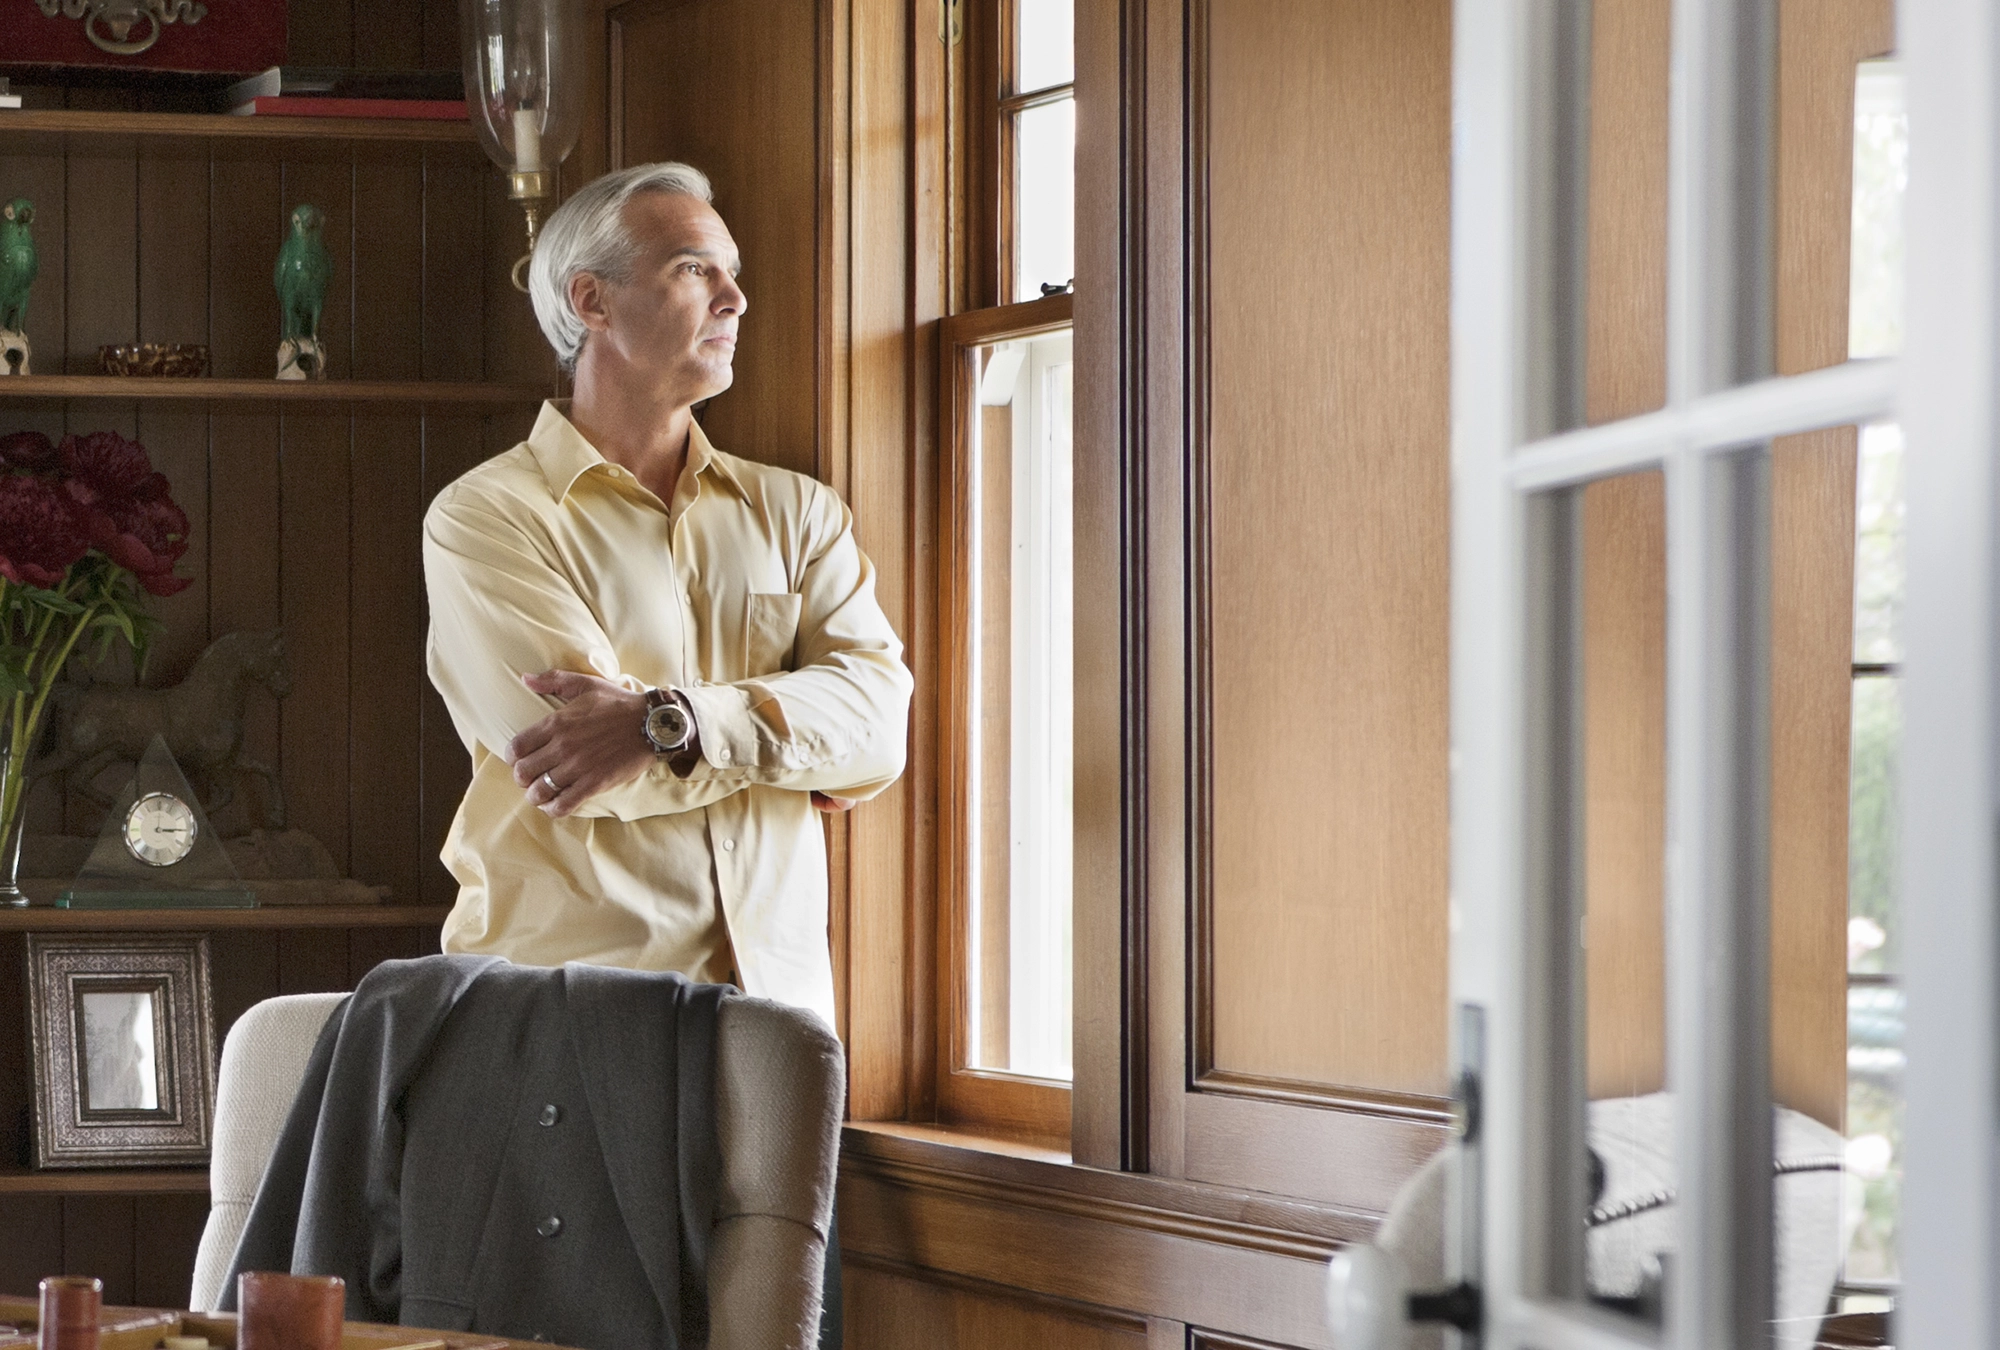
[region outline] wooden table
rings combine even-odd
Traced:
[[[235,1350],[237,1325],[235,1314],[186,1312],[178,1310],[104,1307],[100,1320],[101,1350],[156,1350],[164,1336],[204,1336],[217,1350]],[[341,1350],[561,1350],[543,1342],[518,1341],[482,1335],[353,1322],[344,1324]],[[16,1350],[37,1345],[38,1299],[0,1294],[0,1350]]]

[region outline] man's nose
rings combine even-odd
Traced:
[[[715,312],[741,315],[747,308],[747,297],[734,277],[726,278],[724,287],[717,295],[714,305]]]

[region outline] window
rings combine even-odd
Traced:
[[[993,261],[996,283],[990,289],[990,300],[1002,303],[1030,300],[1065,290],[1073,279],[1075,119],[1073,31],[1074,0],[996,0],[991,12],[997,34],[991,48],[975,47],[975,53],[989,53],[990,69],[972,83],[984,92],[977,113],[978,139],[988,147],[994,162],[977,170],[989,178],[981,198],[993,204],[990,226],[974,225],[982,236],[974,246]]]
[[[1070,287],[1074,253],[1073,3],[1069,0],[1002,0],[988,11],[987,42],[971,44],[974,129],[993,153],[972,160],[991,212],[972,212],[970,297],[991,302],[945,320],[941,358],[941,606],[940,905],[946,1013],[940,1020],[940,1117],[1060,1141],[1068,1136],[1071,1059],[1073,624]]]
[[[1850,788],[1847,1169],[1855,1214],[1842,1274],[1842,1311],[1887,1310],[1899,1281],[1898,1224],[1903,1153],[1902,1084],[1905,1060],[1897,817],[1904,540],[1903,437],[1900,425],[1882,423],[1862,428],[1859,446],[1856,500],[1855,600]],[[1901,68],[1893,61],[1862,62],[1856,80],[1854,170],[1848,329],[1850,357],[1894,356],[1901,348],[1903,273],[1902,204],[1907,177],[1908,129]]]

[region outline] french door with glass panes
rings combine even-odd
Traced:
[[[1619,227],[1621,164],[1592,155],[1591,119],[1617,116],[1631,90],[1604,84],[1603,30],[1638,11],[1559,0],[1460,0],[1454,28],[1451,984],[1455,1056],[1479,1100],[1466,1141],[1472,1181],[1455,1200],[1451,1271],[1483,1291],[1483,1345],[1739,1347],[1811,1343],[1855,1221],[1857,1151],[1839,1129],[1846,1102],[1814,1099],[1812,1065],[1871,1063],[1842,1037],[1800,1049],[1825,1017],[1796,1019],[1801,951],[1825,931],[1879,947],[1877,918],[1845,930],[1844,875],[1820,889],[1821,928],[1800,925],[1799,843],[1835,811],[1799,805],[1801,668],[1902,681],[1900,977],[1908,1001],[1897,1345],[1994,1346],[2000,1238],[1996,820],[2000,820],[2000,474],[2000,285],[2000,15],[1977,0],[1907,0],[1837,60],[1896,54],[1908,85],[1907,338],[1900,357],[1861,342],[1813,357],[1787,311],[1814,228],[1791,188],[1816,131],[1796,119],[1797,71],[1843,8],[1759,0],[1677,0],[1664,20],[1664,382],[1654,399],[1605,399],[1589,368],[1604,352],[1590,290],[1618,284],[1595,243]],[[1860,427],[1864,569],[1884,447],[1899,434],[1908,448],[1908,592],[1900,639],[1878,655],[1802,623],[1800,569],[1800,482],[1852,483]],[[1628,817],[1644,822],[1644,795],[1593,790],[1644,755],[1645,716],[1607,720],[1606,632],[1641,650],[1657,629],[1658,834],[1621,882],[1599,846]],[[1600,1033],[1615,1010],[1651,997],[1656,1071]],[[1660,957],[1651,971],[1613,961],[1648,884]],[[1851,951],[1818,982],[1845,1006],[1850,992],[1896,985]],[[1652,550],[1662,584],[1656,606],[1617,569]],[[1619,1251],[1602,1230],[1638,1218]]]

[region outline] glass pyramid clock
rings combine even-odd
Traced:
[[[190,908],[250,908],[256,905],[255,893],[244,888],[225,847],[212,830],[198,799],[161,736],[156,734],[126,788],[116,798],[94,847],[72,886],[57,898],[57,907],[97,909]]]

